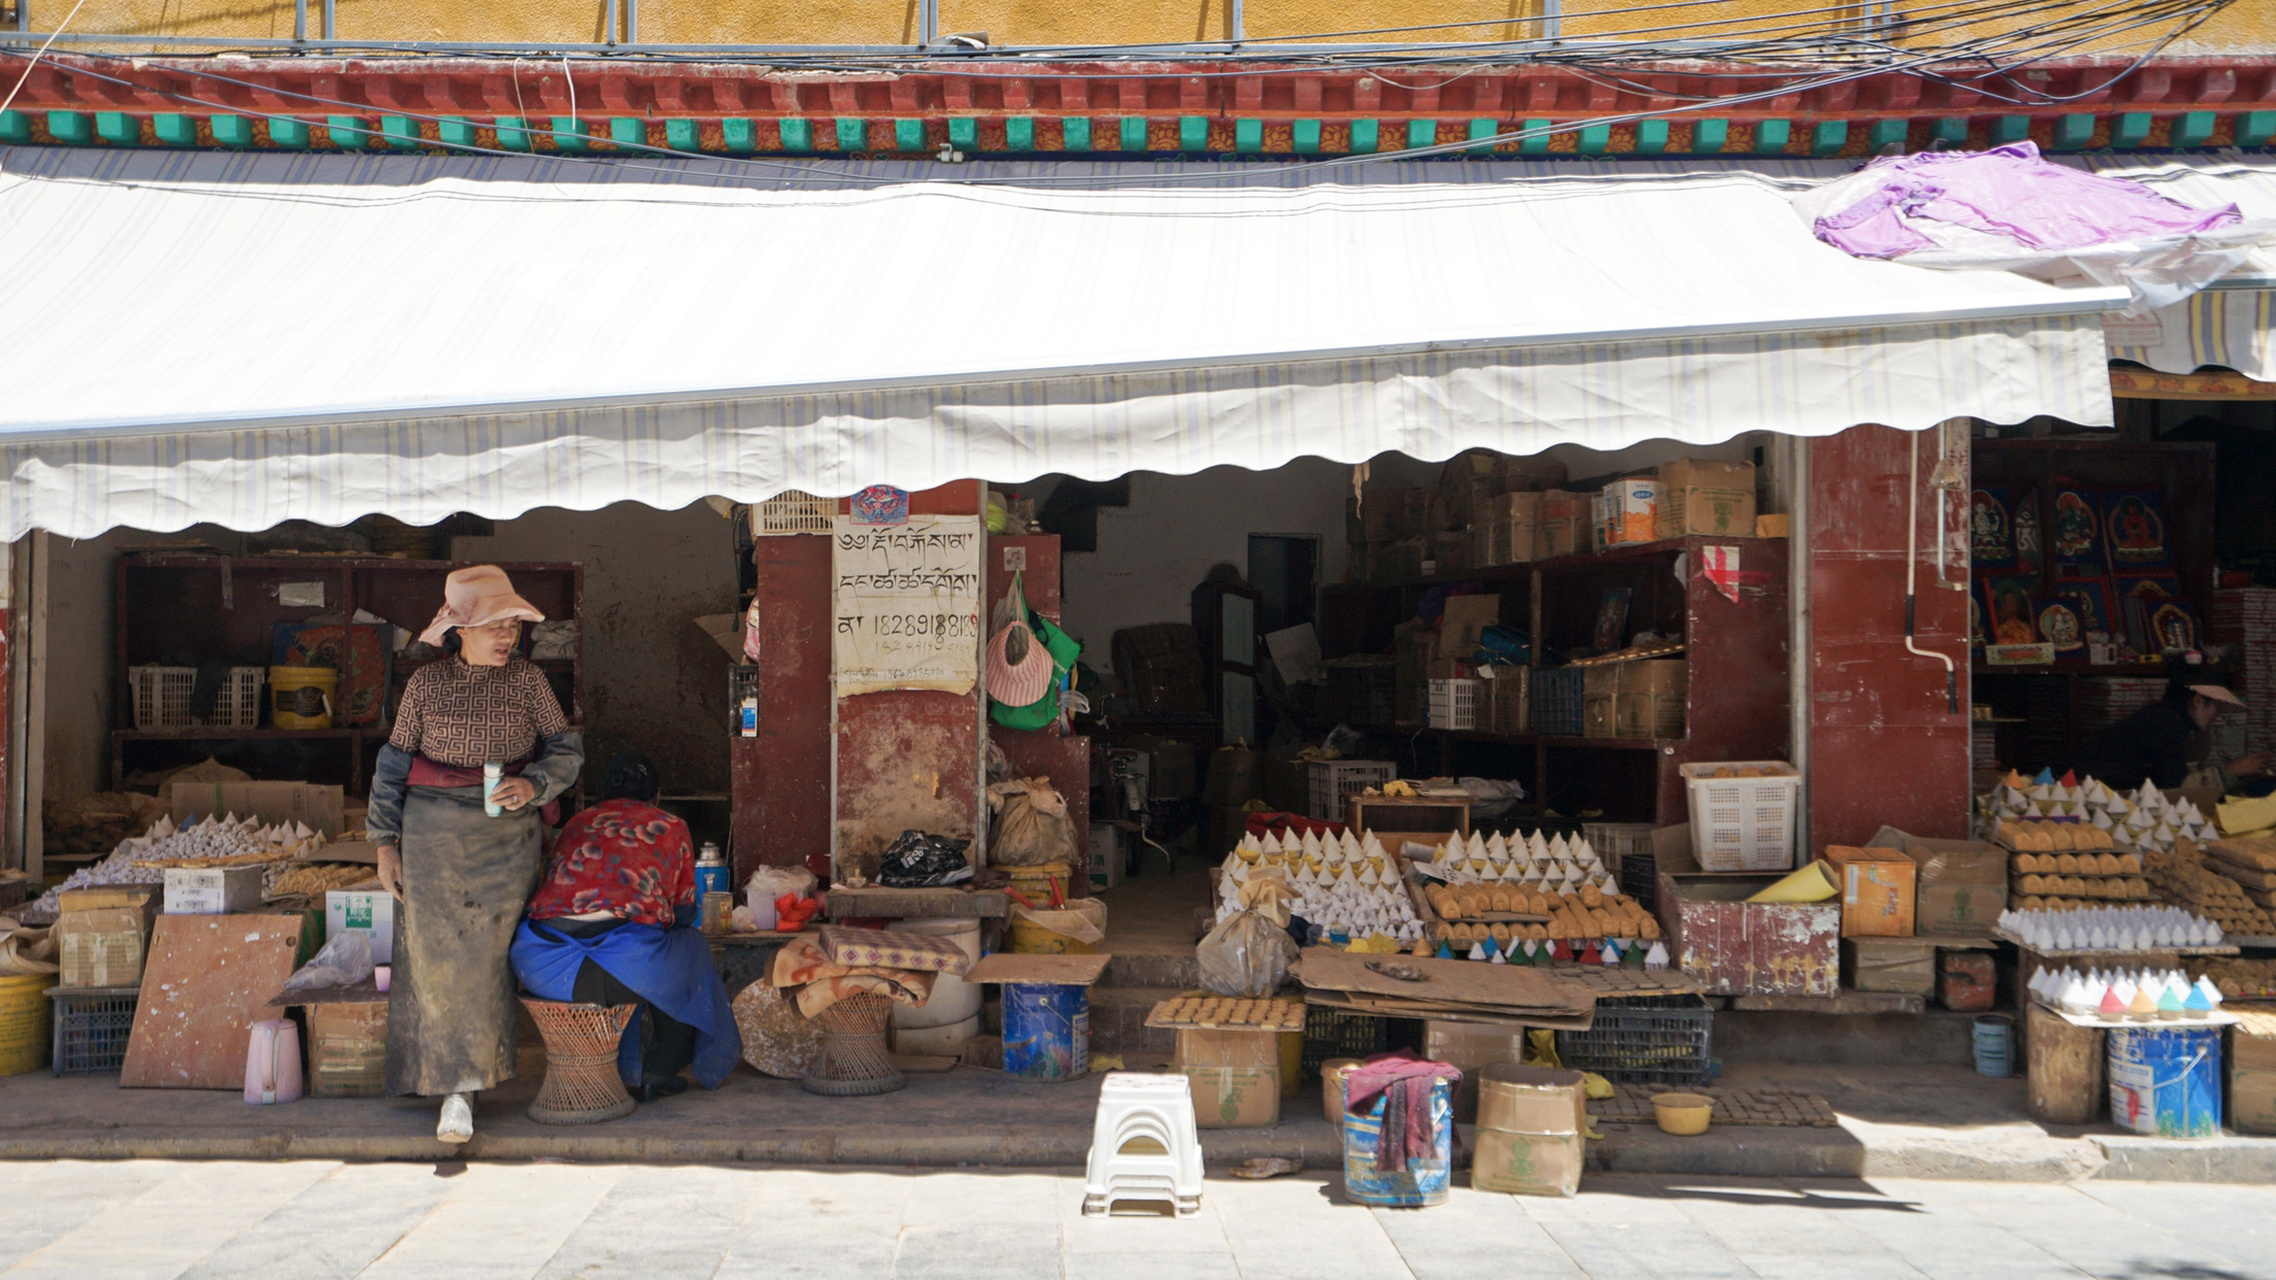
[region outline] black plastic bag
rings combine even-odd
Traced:
[[[972,877],[973,872],[964,855],[971,841],[937,836],[918,830],[905,830],[880,856],[877,880],[881,886],[897,888],[933,887],[957,883]]]

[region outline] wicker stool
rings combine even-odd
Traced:
[[[638,1006],[630,1004],[606,1008],[592,1004],[555,1002],[524,996],[521,1000],[539,1030],[546,1046],[546,1072],[537,1096],[526,1110],[531,1120],[552,1125],[579,1125],[603,1122],[627,1115],[637,1106],[622,1083],[617,1066],[620,1040]]]
[[[828,1096],[855,1096],[880,1094],[905,1088],[907,1078],[893,1066],[885,1035],[893,1002],[882,994],[864,993],[842,999],[821,1012],[816,1019],[824,1030],[820,1056],[800,1082],[807,1092]]]

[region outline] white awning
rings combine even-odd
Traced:
[[[2276,381],[2276,343],[2271,342],[2271,290],[2276,288],[2276,252],[2256,251],[2245,270],[2179,303],[2136,318],[2112,321],[2107,336],[2110,355],[2165,372],[2188,373],[2208,365],[2228,368],[2260,381]],[[2246,218],[2276,218],[2276,168],[2264,158],[2233,153],[2139,157],[2098,155],[2074,161],[2099,173],[2141,182],[2170,197],[2204,209],[2235,203]]]
[[[2006,423],[2046,413],[2088,426],[2111,423],[2099,313],[2121,290],[2066,291],[2002,274],[1934,272],[1854,259],[1812,240],[1785,201],[1795,179],[1731,169],[1656,167],[1620,174],[1494,162],[1382,165],[1320,171],[1261,165],[943,165],[191,153],[0,148],[0,466],[0,537],[37,527],[81,537],[121,524],[166,531],[204,520],[251,530],[294,517],[335,525],[375,511],[420,524],[460,510],[503,519],[543,505],[589,510],[627,499],[673,509],[712,494],[752,502],[789,488],[836,496],[878,482],[917,490],[960,478],[1275,467],[1306,454],[1357,462],[1391,449],[1434,460],[1474,446],[1524,455],[1566,441],[1609,450],[1656,437],[1711,444],[1751,430],[1819,436],[1868,422],[1918,429],[1960,414]]]

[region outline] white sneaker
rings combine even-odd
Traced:
[[[462,1092],[450,1094],[442,1105],[436,1136],[439,1141],[456,1145],[469,1141],[473,1135],[473,1119],[469,1095]]]

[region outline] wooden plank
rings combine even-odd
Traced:
[[[965,982],[980,983],[1089,985],[1099,981],[1112,957],[1106,954],[1064,954],[1054,955],[998,953],[984,957],[964,978]]]
[[[1003,890],[980,890],[957,887],[903,889],[873,886],[858,889],[832,888],[825,895],[825,913],[828,919],[957,917],[962,918],[1000,918],[1006,916],[1009,902]]]
[[[1450,1007],[1555,1014],[1584,1012],[1594,1007],[1595,993],[1583,985],[1565,980],[1533,966],[1500,965],[1399,955],[1374,957],[1316,947],[1301,952],[1296,974],[1308,989],[1361,994],[1398,1001],[1432,1003]],[[1409,982],[1369,970],[1366,961],[1382,958],[1423,972],[1423,980]]]
[[[120,1080],[121,1087],[241,1089],[251,1024],[273,1016],[267,1004],[294,970],[304,916],[239,914],[215,916],[161,915],[155,921],[136,1014]]]
[[[1926,999],[1922,994],[1860,991],[1851,990],[1832,996],[1778,995],[1740,995],[1733,997],[1730,1008],[1736,1011],[1763,1012],[1794,1012],[1830,1015],[1917,1014],[1924,1012]]]

